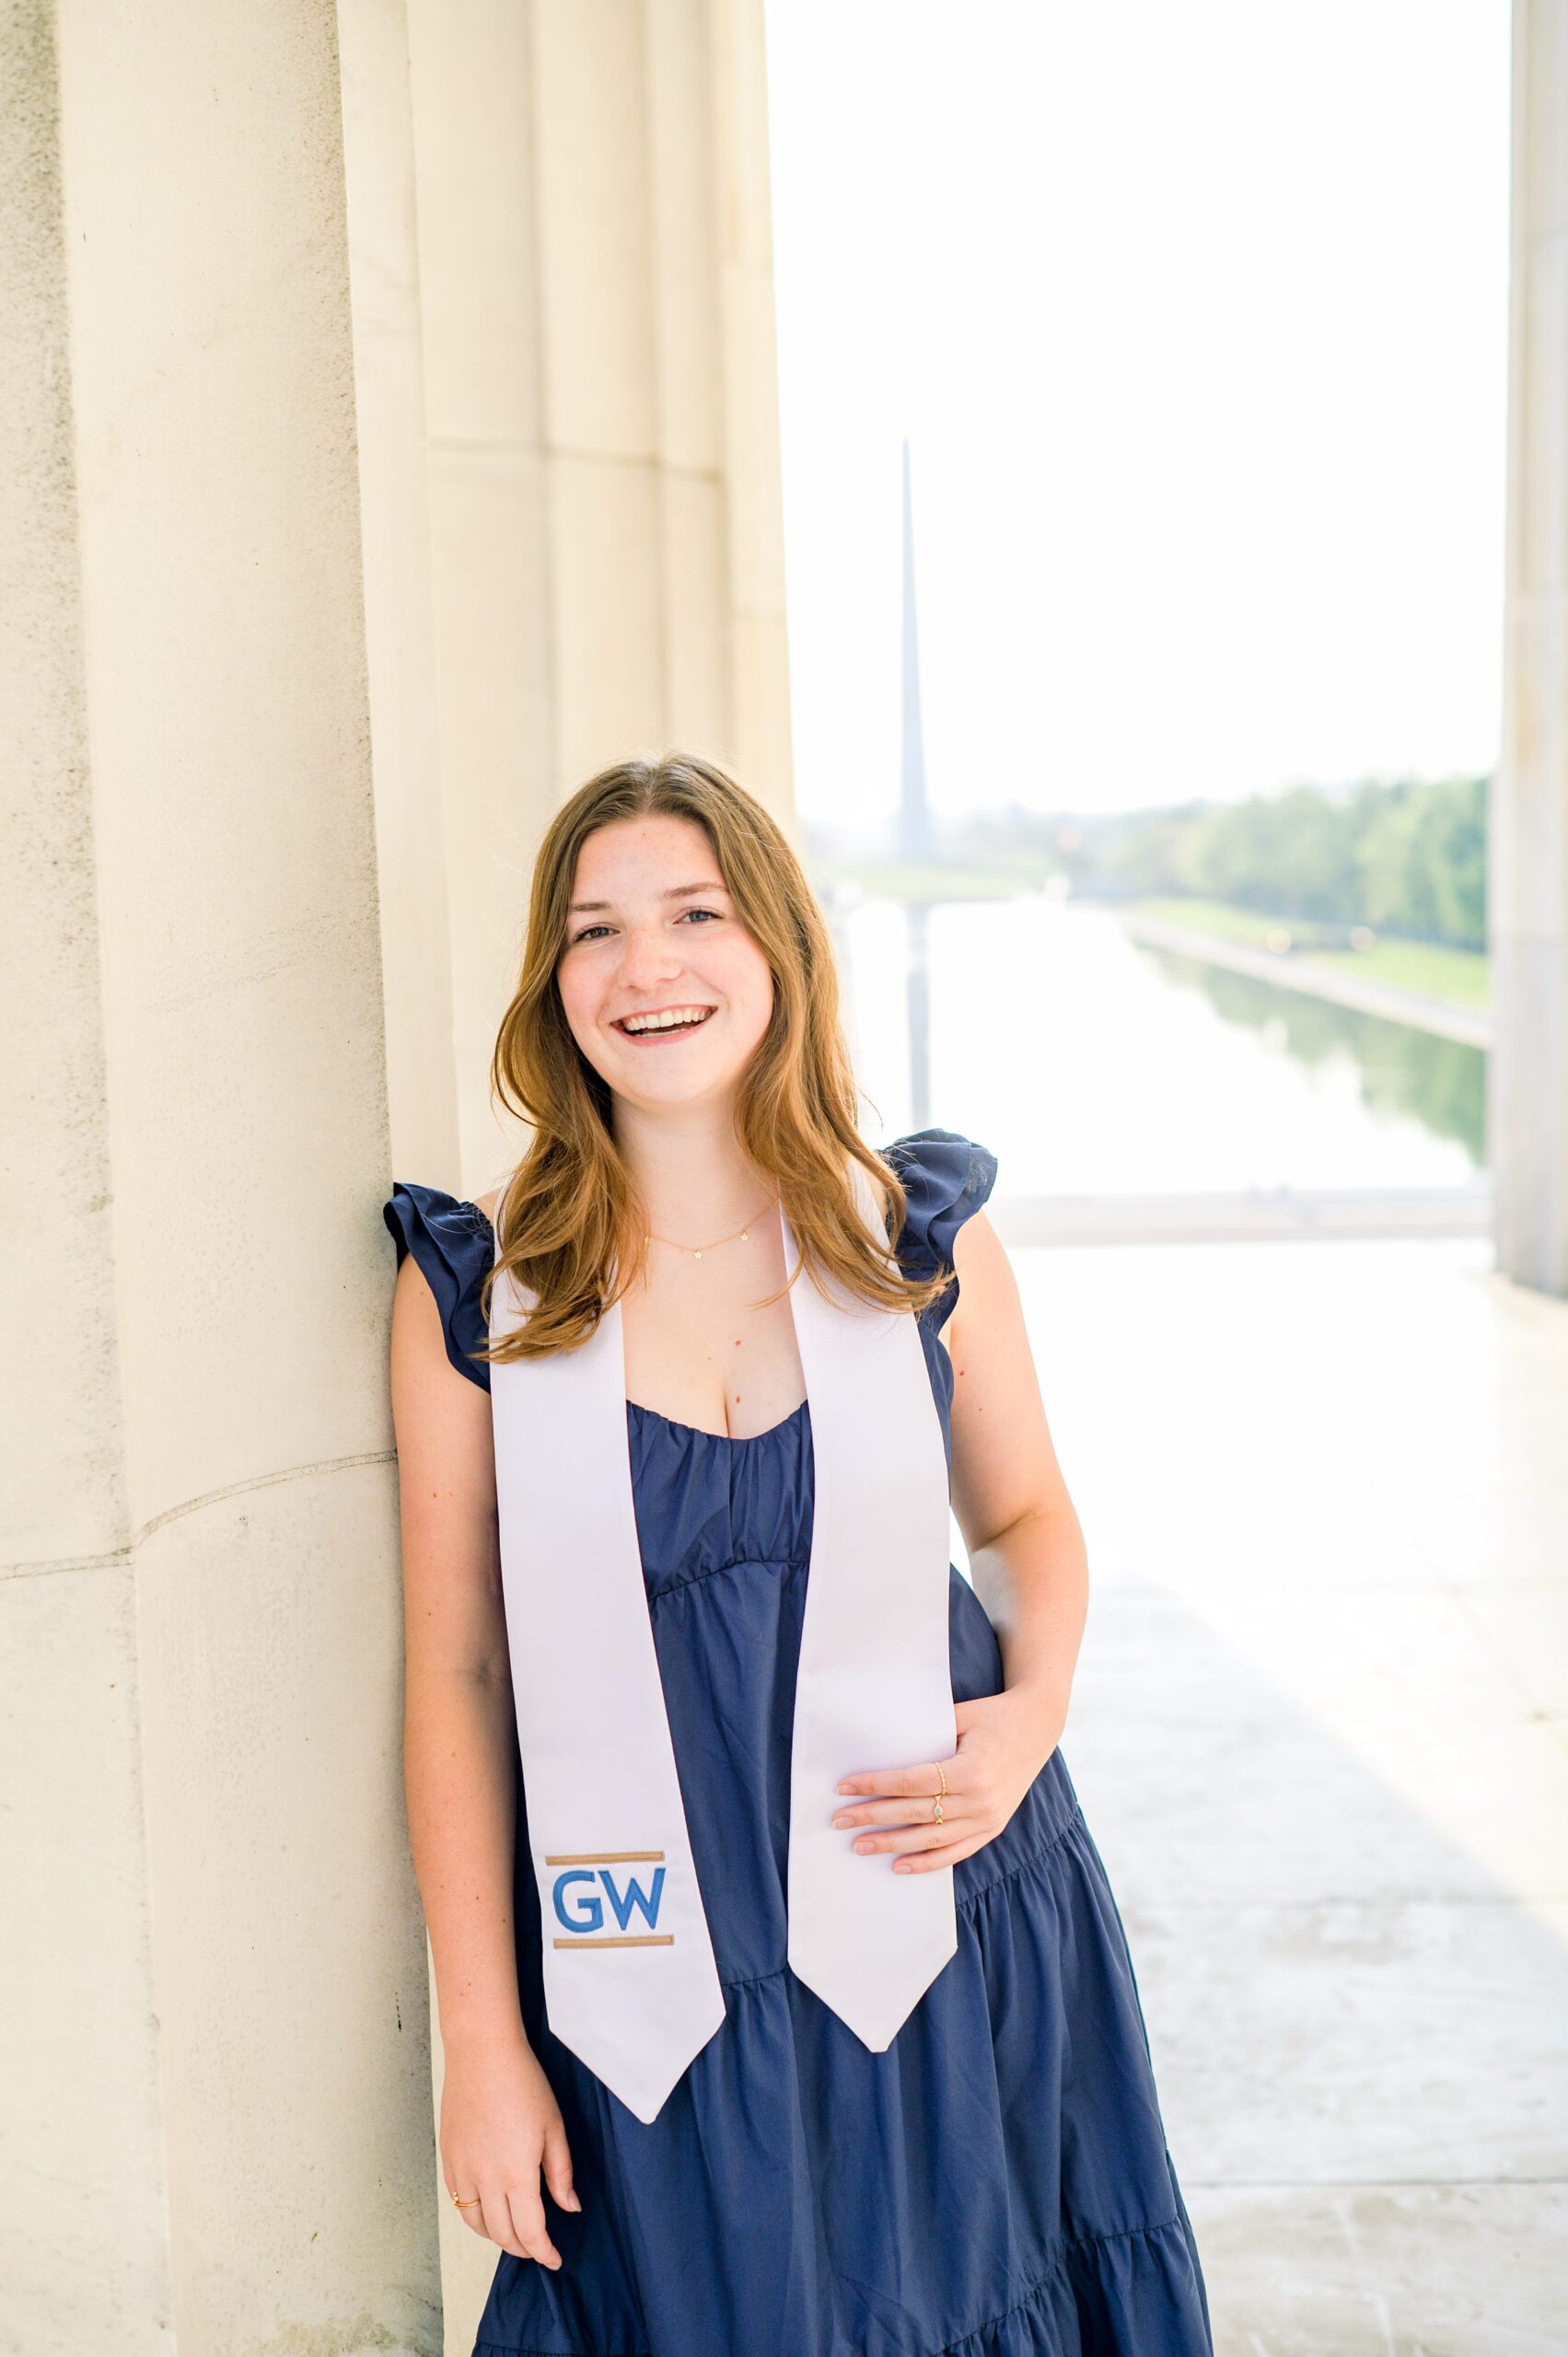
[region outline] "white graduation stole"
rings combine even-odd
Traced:
[[[545,2001],[551,2029],[645,2122],[653,2120],[680,2073],[725,2020],[725,2003],[694,1867],[652,1631],[633,1508],[621,1317],[615,1301],[580,1347],[490,1367],[503,1588],[532,1859],[540,1901]],[[803,1269],[788,1290],[807,1395],[815,1481],[812,1538],[793,1722],[787,1957],[792,1969],[874,2050],[882,2051],[958,1945],[951,1866],[895,1874],[890,1852],[855,1853],[856,1829],[833,1829],[844,1774],[950,1759],[958,1743],[948,1661],[949,1488],[942,1429],[914,1314],[879,1308],[835,1288],[830,1303]],[[494,1283],[488,1331],[497,1339],[521,1323],[533,1296],[506,1271]],[[870,1178],[851,1164],[857,1203],[881,1244],[887,1237]],[[780,1206],[786,1273],[797,1251]]]

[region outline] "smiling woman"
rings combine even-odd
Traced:
[[[738,1021],[750,1047],[759,1044],[771,1009],[771,979],[766,960],[736,915],[728,889],[711,871],[715,862],[704,830],[695,821],[678,815],[651,815],[610,822],[584,840],[579,853],[566,942],[558,970],[558,984],[568,1020],[578,1040],[598,1022],[638,1046],[662,1046],[706,1028],[703,1050],[721,1060],[735,1054]],[[652,886],[652,877],[667,864],[691,869],[698,880]],[[677,1086],[690,1088],[690,1068],[683,1065]]]
[[[997,1165],[982,1144],[933,1127],[874,1150],[861,1139],[827,930],[788,842],[763,808],[711,764],[676,758],[604,772],[556,814],[535,867],[522,971],[493,1060],[496,1094],[533,1122],[519,1166],[481,1202],[400,1181],[385,1211],[399,1248],[391,1359],[403,1507],[409,1821],[435,1959],[446,2057],[439,2145],[450,2198],[500,2254],[475,2348],[484,2357],[562,2350],[579,2357],[1200,2357],[1212,2350],[1202,2274],[1162,2127],[1143,2015],[1119,1915],[1059,1747],[1087,1598],[1083,1538],[1055,1458],[1008,1259],[983,1213]],[[955,1511],[991,1607],[947,1560]]]

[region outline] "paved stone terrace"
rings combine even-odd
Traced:
[[[1013,1247],[1052,1429],[1089,1540],[1091,1606],[1063,1750],[1122,1910],[1144,2000],[1170,2143],[1206,2264],[1220,2357],[1533,2357],[1568,2350],[1568,1306],[1496,1278],[1485,1239]]]

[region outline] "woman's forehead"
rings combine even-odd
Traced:
[[[599,892],[656,892],[671,899],[693,892],[724,888],[711,843],[699,822],[676,814],[658,813],[614,820],[595,830],[579,847],[573,882],[574,910],[583,904],[580,895]]]

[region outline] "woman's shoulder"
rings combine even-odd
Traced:
[[[982,1144],[959,1132],[941,1128],[925,1128],[907,1133],[877,1151],[898,1176],[905,1190],[908,1212],[898,1247],[900,1264],[908,1274],[924,1277],[952,1264],[953,1240],[963,1223],[983,1206],[993,1191],[997,1171],[996,1156]],[[943,1315],[952,1303],[937,1304]]]
[[[458,1370],[488,1392],[488,1365],[467,1355],[485,1343],[487,1329],[479,1291],[494,1256],[491,1222],[478,1202],[457,1198],[436,1187],[394,1180],[391,1192],[383,1205],[383,1218],[396,1246],[397,1266],[411,1252],[431,1288],[440,1312],[448,1359]]]
[[[395,1180],[383,1207],[384,1221],[396,1244],[398,1266],[410,1252],[428,1282],[439,1309],[448,1360],[459,1371],[488,1393],[489,1365],[469,1354],[484,1346],[488,1330],[480,1291],[494,1259],[494,1192],[484,1201],[459,1198],[435,1186]],[[985,1145],[955,1131],[930,1127],[906,1133],[877,1152],[900,1178],[906,1195],[906,1219],[897,1245],[900,1264],[910,1276],[927,1277],[952,1266],[953,1242],[958,1229],[990,1197],[996,1175],[996,1158]],[[957,1279],[926,1316],[940,1325],[957,1297]]]

